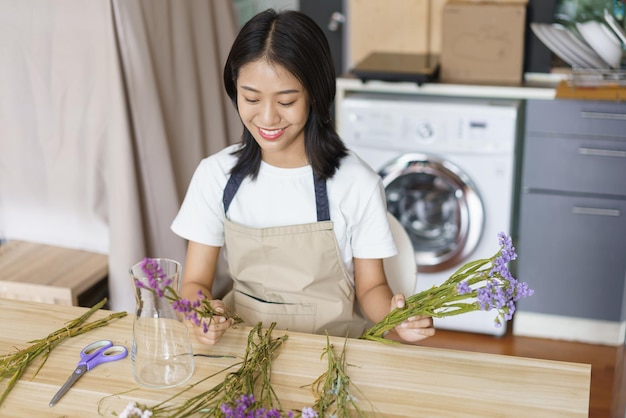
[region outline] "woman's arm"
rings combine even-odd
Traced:
[[[354,258],[354,275],[356,296],[362,310],[369,320],[376,323],[382,320],[389,312],[398,307],[403,307],[405,302],[405,296],[401,294],[392,295],[385,276],[382,259],[366,259]],[[419,316],[410,318],[390,332],[387,338],[412,343],[418,342],[435,334],[432,317]]]
[[[189,241],[187,251],[185,266],[183,276],[183,284],[181,290],[181,297],[194,301],[198,299],[198,290],[209,300],[212,307],[218,312],[225,312],[223,301],[213,299],[211,291],[214,279],[221,247],[210,246]],[[226,330],[232,325],[232,321],[228,320],[220,316],[216,316],[210,322],[208,328],[208,332],[204,333],[202,326],[194,326],[194,333],[198,341],[210,345],[216,344],[221,338]]]

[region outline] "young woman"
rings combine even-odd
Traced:
[[[344,146],[334,129],[330,114],[335,94],[335,72],[326,38],[315,22],[300,12],[267,10],[256,15],[242,28],[233,45],[223,71],[225,87],[239,114],[244,126],[241,142],[203,160],[194,174],[184,201],[172,225],[173,231],[189,241],[184,273],[182,296],[195,301],[200,290],[216,309],[231,308],[249,324],[277,322],[277,328],[303,332],[358,337],[369,322],[379,322],[392,308],[404,306],[404,294],[392,295],[384,274],[382,259],[395,255],[396,249],[387,221],[384,189],[378,175]],[[431,317],[415,317],[396,328],[388,337],[414,342],[434,335]],[[223,246],[226,253],[229,271],[234,282],[233,289],[223,300],[214,300],[211,293],[217,261]],[[206,333],[198,326],[195,333],[200,342],[215,344],[232,324],[220,316],[212,321]]]

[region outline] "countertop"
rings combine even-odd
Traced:
[[[347,75],[337,79],[337,92],[336,103],[343,98],[344,94],[348,91],[408,94],[415,94],[477,98],[526,99],[541,99],[550,100],[555,98],[559,77],[543,77],[529,74],[525,82],[518,86],[492,85],[453,84],[436,82],[420,84],[408,82],[390,82],[371,80],[364,82],[357,78]]]
[[[351,383],[360,390],[361,407],[367,411],[375,407],[378,416],[389,418],[400,417],[581,417],[588,417],[591,365],[478,353],[350,339],[346,345],[346,357]],[[133,314],[131,314],[106,326],[66,340],[53,350],[45,364],[35,377],[36,365],[31,365],[0,408],[0,416],[59,417],[80,417],[99,416],[113,416],[113,412],[120,413],[131,400],[152,405],[176,393],[184,387],[157,390],[138,387],[132,376],[130,355],[121,361],[103,364],[89,372],[53,407],[48,407],[49,401],[73,370],[81,348],[98,339],[110,339],[131,349]],[[273,362],[272,379],[273,385],[284,407],[293,409],[312,405],[314,401],[309,385],[323,373],[327,366],[326,357],[321,357],[327,341],[325,336],[288,332],[288,339]],[[44,337],[85,312],[84,308],[0,299],[0,355],[28,346],[30,341]],[[229,331],[218,345],[210,347],[194,343],[194,353],[244,355],[249,328],[241,327]],[[194,375],[188,383],[193,383],[239,360],[235,359],[197,357]],[[206,391],[223,380],[223,374],[218,374],[202,387],[192,389],[179,399]],[[93,314],[88,322],[107,316],[110,312],[102,310]],[[335,347],[343,347],[344,338],[331,338]],[[282,336],[286,331],[273,331]]]
[[[393,82],[373,80],[363,81],[349,74],[338,78],[336,84],[337,89],[335,97],[335,118],[337,127],[342,125],[341,104],[345,98],[354,93],[371,93],[405,95],[416,95],[445,97],[479,99],[527,100],[531,99],[546,100],[555,100],[557,83],[563,78],[555,77],[534,76],[529,74],[523,85],[515,86],[488,85],[454,84],[434,82],[420,85],[410,82]]]

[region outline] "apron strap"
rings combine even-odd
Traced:
[[[231,203],[233,199],[243,180],[244,176],[239,172],[235,173],[231,173],[231,175],[227,182],[226,186],[223,193],[223,199],[224,213],[226,214]]]
[[[314,174],[314,182],[316,202],[317,217],[318,222],[329,221],[330,219],[329,201],[327,191],[327,186],[326,181],[322,180],[319,176]]]
[[[317,219],[318,222],[330,220],[329,202],[328,198],[326,181],[322,180],[318,176],[314,174],[314,182],[316,203]],[[232,173],[226,184],[223,194],[223,199],[224,212],[227,213],[228,209],[245,176],[238,172],[236,173]]]

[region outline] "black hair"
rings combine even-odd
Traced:
[[[315,174],[323,179],[331,178],[340,165],[341,159],[347,155],[347,149],[336,132],[331,115],[331,109],[336,91],[335,71],[329,46],[323,31],[311,18],[301,12],[289,10],[280,12],[269,9],[255,15],[241,29],[233,44],[225,65],[223,77],[226,91],[237,109],[237,82],[240,69],[245,65],[263,58],[269,63],[280,65],[294,76],[302,85],[306,91],[310,104],[310,112],[304,128],[305,144],[305,152]],[[257,178],[261,162],[261,149],[244,125],[242,137],[242,147],[233,154],[239,157],[231,172],[237,172]]]

